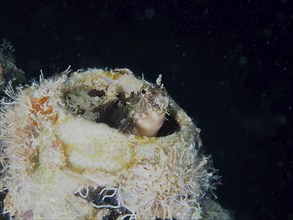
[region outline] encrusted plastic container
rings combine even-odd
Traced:
[[[209,162],[209,158],[200,153],[201,141],[199,135],[200,131],[186,114],[167,93],[159,77],[155,84],[136,78],[129,69],[116,69],[112,71],[99,69],[90,69],[86,71],[69,72],[69,70],[60,75],[47,80],[40,76],[40,82],[20,88],[16,91],[9,87],[5,89],[9,98],[2,99],[1,110],[1,152],[0,161],[2,166],[1,187],[7,193],[4,203],[4,211],[19,219],[197,219],[230,218],[228,212],[224,210],[215,202],[211,200],[210,191],[214,188],[213,183],[214,175]]]

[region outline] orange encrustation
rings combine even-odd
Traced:
[[[30,113],[33,114],[39,114],[43,116],[45,120],[49,120],[53,122],[54,123],[56,122],[58,118],[58,114],[57,112],[53,112],[53,108],[52,106],[48,104],[50,96],[43,96],[39,98],[35,97],[34,97],[30,99],[31,106]],[[38,124],[34,119],[32,124],[37,126]]]

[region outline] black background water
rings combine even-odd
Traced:
[[[28,1],[0,0],[0,39],[4,38],[14,44],[16,64],[32,77],[38,76],[41,68],[46,76],[65,70],[70,64],[73,70],[90,67],[109,68],[124,67],[129,68],[137,74],[144,73],[146,80],[155,81],[159,73],[163,75],[163,82],[171,95],[187,112],[202,130],[202,137],[206,153],[213,155],[214,165],[222,176],[222,185],[218,187],[217,193],[219,202],[234,213],[236,219],[293,219],[292,196],[293,141],[292,132],[293,103],[290,95],[292,91],[292,59],[292,27],[293,13],[292,4],[289,0],[245,1],[180,0],[160,1],[48,1],[34,0]]]

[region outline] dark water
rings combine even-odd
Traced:
[[[46,76],[65,70],[70,64],[74,70],[89,67],[126,67],[138,74],[144,73],[146,79],[154,81],[159,74],[163,74],[163,82],[171,95],[188,113],[202,130],[202,136],[206,153],[213,155],[214,166],[219,169],[222,176],[222,185],[218,187],[217,193],[220,203],[234,213],[236,219],[293,219],[292,197],[293,145],[292,126],[293,104],[290,95],[292,91],[292,59],[292,26],[293,12],[292,4],[289,0],[245,1],[178,0],[162,1],[117,1],[113,3],[106,1],[31,1],[0,0],[0,39],[4,38],[14,44],[16,64],[32,77],[38,76],[41,68]]]

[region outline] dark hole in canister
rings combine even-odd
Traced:
[[[164,123],[158,132],[157,136],[160,137],[169,135],[179,130],[180,128],[179,124],[178,123],[172,114],[166,114],[165,118]]]
[[[112,128],[118,129],[120,132],[127,133],[133,133],[133,122],[129,115],[129,99],[133,98],[133,93],[130,98],[125,98],[125,96],[122,92],[117,94],[117,99],[102,105],[94,106],[95,101],[91,101],[91,99],[95,100],[95,96],[101,98],[105,95],[105,90],[92,89],[86,92],[90,96],[87,103],[91,103],[85,106],[81,106],[73,101],[70,95],[65,94],[64,98],[71,114],[80,116],[89,119],[87,115],[90,115],[90,120],[91,120],[97,123],[103,123],[107,125]],[[157,137],[161,137],[169,135],[179,130],[180,127],[173,114],[166,114],[164,122],[162,126],[158,132]],[[142,90],[142,94],[147,91]]]
[[[99,111],[99,118],[95,119],[97,123],[104,123],[113,128],[120,128],[121,124],[123,120],[127,119],[129,113],[126,107],[123,102],[113,101],[115,102],[108,103],[107,105],[96,108],[95,111]],[[162,126],[159,130],[157,136],[157,137],[161,137],[169,135],[179,130],[180,128],[179,124],[178,123],[172,114],[166,114],[164,122]],[[133,129],[130,127],[134,125],[129,124],[130,128],[126,129],[129,133]]]

